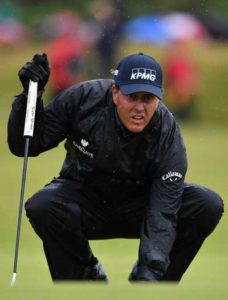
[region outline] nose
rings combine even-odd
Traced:
[[[135,102],[135,106],[134,106],[137,111],[143,111],[145,108],[144,102],[140,99],[137,99]]]

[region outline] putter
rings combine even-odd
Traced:
[[[21,187],[19,207],[18,218],[17,229],[16,242],[14,260],[13,274],[11,284],[12,287],[15,284],[16,280],[17,271],[18,255],[19,248],[20,234],[22,214],[23,203],[25,187],[26,176],[28,157],[29,143],[30,139],[33,135],[34,128],[35,114],[36,109],[37,91],[37,82],[31,81],[30,79],[29,86],[27,104],[25,120],[24,131],[23,135],[25,139],[24,158],[23,167]]]

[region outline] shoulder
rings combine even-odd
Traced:
[[[93,79],[95,80],[90,80],[78,83],[74,85],[67,89],[68,92],[72,93],[80,91],[84,93],[85,95],[89,93],[91,94],[98,95],[106,94],[108,90],[109,91],[111,86],[113,82],[113,80],[109,79]]]
[[[111,79],[94,79],[96,80],[91,80],[82,82],[74,85],[67,89],[66,92],[73,101],[83,106],[84,104],[95,105],[99,103],[105,103],[109,97],[111,90],[110,88],[113,82]]]
[[[151,121],[149,126],[149,130],[157,131],[163,134],[164,135],[170,131],[177,126],[177,123],[173,115],[162,101],[159,101],[159,103],[154,115]]]
[[[158,136],[157,147],[157,163],[159,166],[161,174],[168,170],[167,168],[173,169],[173,167],[179,166],[182,174],[186,173],[187,168],[187,157],[185,143],[178,124],[173,115],[165,105],[164,103],[160,102],[159,106],[156,112],[157,112],[158,123],[159,125],[157,129]]]
[[[157,111],[157,117],[159,121],[160,141],[168,145],[168,144],[172,144],[174,141],[181,144],[184,147],[182,135],[178,124],[175,118],[163,102],[160,102]]]
[[[79,108],[83,110],[85,108],[90,108],[100,104],[98,103],[103,103],[107,102],[110,97],[111,90],[110,88],[113,82],[111,79],[99,79],[95,80],[90,80],[78,83],[69,87],[57,95],[52,101],[54,105],[66,106],[70,109]]]
[[[158,107],[157,111],[159,118],[160,119],[162,124],[164,127],[165,128],[170,127],[172,124],[173,126],[177,123],[173,115],[167,107],[162,101],[160,101]]]

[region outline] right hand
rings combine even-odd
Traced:
[[[138,261],[136,261],[130,274],[128,278],[128,280],[133,282],[134,281],[143,281],[148,282],[146,281],[154,282],[158,281],[158,280],[156,276],[151,267],[147,266],[143,264]]]
[[[38,54],[34,55],[32,61],[28,62],[20,69],[18,74],[23,87],[25,92],[27,93],[28,91],[29,85],[29,81],[31,80],[35,82],[38,82],[38,92],[40,92],[44,91],[45,86],[48,81],[50,74],[50,70],[48,61],[47,56],[44,52],[42,55]]]

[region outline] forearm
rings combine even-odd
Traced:
[[[34,133],[32,138],[30,139],[29,150],[29,156],[36,156],[43,152],[53,148],[57,146],[60,142],[64,140],[66,136],[68,128],[68,121],[69,121],[67,109],[67,105],[64,104],[64,99],[61,97],[51,102],[44,108],[42,100],[39,96],[37,100],[35,118]],[[23,134],[25,118],[27,98],[26,94],[22,93],[21,95],[17,96],[12,106],[12,110],[10,114],[8,125],[8,141],[9,147],[12,153],[18,156],[23,156],[24,152],[24,139]]]
[[[145,276],[149,278],[151,277],[151,281],[160,280],[164,275],[166,271],[169,264],[169,256],[172,246],[174,242],[176,233],[175,228],[176,222],[171,218],[154,211],[147,214],[144,220],[141,231],[139,253],[139,266],[141,263],[141,273],[143,273],[138,276]]]

